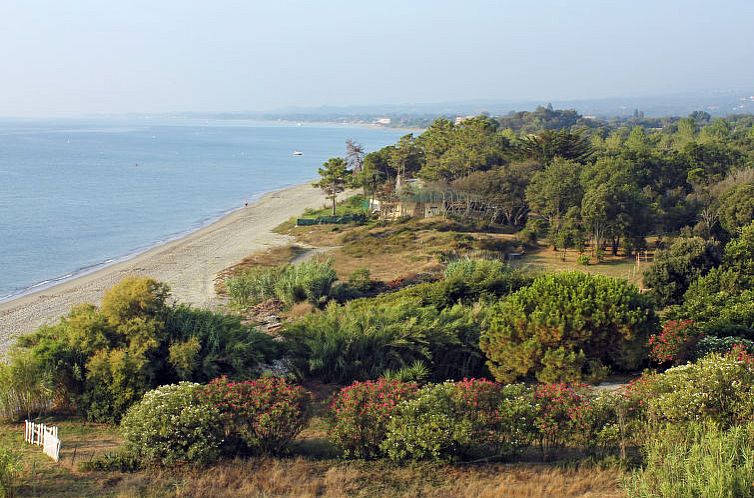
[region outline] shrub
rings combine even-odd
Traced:
[[[24,398],[38,405],[34,410],[40,409],[53,395],[57,405],[67,408],[73,407],[91,420],[114,423],[119,421],[129,406],[138,401],[145,392],[160,385],[183,380],[205,382],[220,375],[252,377],[258,374],[261,365],[278,358],[278,347],[273,338],[242,324],[240,318],[182,305],[167,306],[167,287],[148,278],[127,278],[106,292],[101,309],[89,304],[77,306],[55,325],[42,327],[33,334],[19,338],[20,348],[13,352],[10,367],[0,367],[0,377],[15,371],[12,377],[24,384]],[[0,389],[0,407],[11,397],[20,391]],[[25,402],[12,399],[11,404],[28,412]],[[2,384],[14,387],[14,381]]]
[[[671,318],[693,319],[700,332],[706,336],[738,336],[754,341],[754,274],[749,271],[754,265],[754,256],[745,255],[751,248],[742,233],[740,238],[729,242],[725,249],[725,258],[722,266],[712,269],[705,275],[695,280],[683,296],[683,303],[670,309],[668,315]]]
[[[466,258],[453,261],[447,267],[444,274],[444,281],[435,285],[439,287],[444,298],[442,303],[433,303],[440,306],[454,304],[459,301],[470,303],[487,298],[494,298],[509,294],[529,284],[531,280],[520,272],[509,267],[504,261]]]
[[[698,237],[678,238],[669,249],[659,251],[655,258],[654,264],[645,271],[643,277],[644,285],[650,288],[654,297],[661,306],[679,303],[691,283],[697,278],[706,274],[713,268],[720,264],[722,257],[719,247],[714,243],[702,239]]]
[[[522,289],[489,308],[480,341],[481,348],[488,358],[487,364],[498,382],[510,382],[528,375],[540,373],[549,365],[544,375],[549,380],[572,380],[578,375],[582,377],[601,371],[602,364],[622,371],[636,369],[645,359],[647,338],[657,325],[657,319],[648,298],[642,295],[636,287],[624,280],[578,272],[562,272],[536,278],[531,286]],[[561,376],[556,368],[558,364],[569,365]],[[582,362],[580,350],[585,354]],[[575,372],[581,366],[581,372]]]
[[[253,268],[231,278],[226,281],[231,306],[238,308],[247,308],[269,299],[276,298],[283,302],[286,306],[291,306],[298,302],[307,301],[315,305],[322,305],[330,295],[332,286],[336,279],[336,274],[330,261],[321,262],[316,260],[311,260],[297,264],[271,268]]]
[[[386,425],[395,412],[399,403],[412,397],[417,389],[417,384],[393,380],[381,379],[377,381],[356,382],[340,390],[331,403],[332,417],[329,433],[330,438],[342,452],[345,457],[371,458],[383,455],[379,445],[383,440],[387,431]]]
[[[498,408],[498,422],[496,430],[498,450],[502,455],[512,455],[517,453],[527,446],[533,443],[538,437],[535,423],[539,409],[534,398],[534,389],[523,384],[509,384],[501,387],[500,395],[501,399]]]
[[[284,451],[289,443],[298,435],[305,425],[309,414],[310,394],[299,386],[291,385],[284,379],[272,377],[251,381],[233,382],[225,378],[216,379],[199,391],[199,398],[205,405],[214,407],[219,413],[226,438],[239,438],[249,450],[266,454],[278,454]]]
[[[371,279],[371,274],[368,268],[358,268],[353,271],[349,277],[348,282],[349,285],[358,292],[362,293],[367,292],[372,289],[373,282]]]
[[[261,365],[272,362],[280,356],[280,348],[276,341],[269,335],[243,324],[240,317],[218,313],[183,305],[178,305],[170,309],[166,319],[168,351],[168,365],[163,375],[167,381],[179,381],[184,380],[205,383],[217,377],[226,376],[233,378],[252,378],[258,376]]]
[[[664,324],[661,333],[649,337],[650,356],[653,360],[662,363],[669,363],[678,364],[686,362],[693,357],[694,349],[699,338],[699,333],[695,327],[693,320],[670,320]]]
[[[560,448],[571,442],[582,442],[588,439],[590,399],[582,386],[569,386],[562,383],[556,384],[540,384],[535,390],[534,399],[539,408],[534,424],[539,433],[540,443],[543,453],[546,457],[550,455],[553,449]]]
[[[590,260],[589,256],[585,254],[582,254],[578,256],[577,260],[577,264],[584,266],[588,266],[590,264]]]
[[[508,456],[518,451],[528,419],[526,410],[522,410],[517,414],[524,420],[503,419],[502,410],[507,409],[507,416],[511,415],[514,406],[520,401],[520,397],[527,399],[526,392],[520,392],[515,388],[506,388],[499,384],[485,379],[464,379],[455,383],[454,401],[463,421],[470,421],[471,438],[469,446],[461,448],[461,455],[470,454],[485,456]]]
[[[315,260],[310,260],[294,265],[288,265],[283,268],[280,278],[276,283],[275,290],[277,298],[289,307],[297,302],[307,301],[315,305],[322,305],[329,296],[331,288],[337,277],[330,260],[322,262]]]
[[[519,424],[506,432],[502,432],[500,405],[505,398],[500,385],[483,379],[465,379],[456,383],[448,382],[426,386],[419,391],[415,397],[401,403],[388,424],[386,437],[380,447],[392,460],[433,460],[448,461],[472,455],[499,455],[512,453],[521,441],[518,434]],[[510,408],[508,416],[517,410]]]
[[[257,267],[253,267],[229,279],[225,282],[231,305],[238,308],[247,308],[261,302],[276,297],[275,286],[283,270],[279,267],[271,268]]]
[[[575,351],[567,351],[565,348],[561,347],[557,349],[548,349],[543,356],[541,361],[542,369],[536,373],[536,377],[540,382],[551,383],[560,381],[565,382],[576,382],[581,380],[582,376],[582,371],[586,362],[586,357],[583,350]]]
[[[324,381],[345,384],[358,380],[377,379],[387,370],[395,371],[419,361],[425,364],[435,379],[459,378],[484,372],[483,359],[478,347],[479,329],[478,310],[457,305],[442,310],[422,304],[419,298],[404,296],[393,300],[356,300],[341,306],[332,303],[322,312],[309,315],[288,325],[282,332],[295,363],[304,374]]]
[[[397,370],[392,370],[388,369],[383,372],[382,377],[388,380],[397,380],[405,382],[416,382],[423,383],[430,377],[430,371],[422,361],[416,361],[410,365],[405,366]]]
[[[709,336],[701,338],[696,345],[694,353],[694,358],[701,358],[711,353],[716,353],[725,354],[733,350],[735,346],[741,346],[750,354],[754,355],[754,341],[738,337],[721,337],[723,338]]]
[[[448,383],[429,385],[420,390],[416,397],[399,405],[397,412],[388,423],[386,437],[380,447],[392,460],[435,460],[446,461],[458,458],[462,452],[462,448],[470,445],[472,441],[472,432],[471,421],[461,412],[455,398],[456,390],[454,383]]]
[[[21,460],[19,455],[12,451],[4,447],[0,447],[0,497],[3,498],[15,496],[15,490],[16,480],[21,470]]]
[[[222,440],[222,428],[220,412],[215,407],[201,403],[199,397],[201,385],[185,382],[178,384],[163,386],[146,393],[141,401],[129,409],[121,422],[121,431],[125,440],[126,449],[141,460],[146,465],[160,465],[169,466],[181,463],[204,464],[210,463],[219,457]]]
[[[87,472],[92,471],[117,472],[135,472],[142,469],[142,462],[140,458],[134,454],[128,451],[120,451],[122,452],[108,453],[98,456],[90,460],[81,462],[78,466],[80,470]]]
[[[707,419],[715,421],[723,426],[738,424],[754,418],[754,360],[739,349],[735,349],[727,355],[711,354],[693,363],[672,368],[661,374],[646,376],[643,387],[648,415],[650,419],[662,422],[685,423]]]
[[[19,420],[23,418],[32,419],[35,414],[40,414],[50,407],[50,399],[54,392],[54,383],[51,370],[47,369],[40,361],[28,352],[18,351],[12,356],[9,364],[0,362],[0,416],[13,420]]]
[[[754,183],[744,183],[733,187],[722,195],[718,201],[719,205],[718,210],[721,225],[730,233],[733,234],[743,227],[751,223],[754,218]]]
[[[754,431],[754,424],[750,423],[747,427],[733,427],[726,431],[714,424],[703,424],[695,423],[688,426],[669,426],[654,435],[645,445],[646,461],[644,468],[633,473],[623,481],[623,486],[630,498],[660,497],[675,498],[715,497],[746,498],[754,497],[754,487],[751,480],[754,475],[754,441],[750,436]]]

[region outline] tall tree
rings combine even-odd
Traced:
[[[492,222],[500,222],[514,226],[521,226],[525,224],[529,209],[525,197],[525,189],[532,174],[542,168],[538,163],[530,162],[510,164],[487,171],[477,171],[456,180],[451,183],[454,190],[468,194],[479,196],[487,205],[491,213],[490,217]]]
[[[454,125],[446,120],[439,121],[417,140],[417,144],[423,149],[425,162],[420,172],[421,177],[429,180],[452,181],[477,171],[486,171],[506,164],[511,149],[510,142],[506,135],[500,132],[498,123],[485,115],[464,120],[460,125]]]
[[[336,203],[337,195],[345,190],[351,183],[352,173],[348,168],[346,161],[342,158],[337,157],[328,159],[318,171],[320,176],[320,181],[313,183],[314,188],[319,188],[325,193],[326,197],[332,201],[332,215],[335,216],[336,212]]]
[[[546,130],[538,134],[527,135],[521,139],[520,148],[524,156],[531,158],[545,164],[551,163],[556,157],[560,157],[571,160],[582,162],[588,160],[592,153],[590,140],[580,133],[576,133],[565,130],[554,131],[552,130]]]
[[[346,161],[348,166],[355,175],[362,172],[365,154],[363,146],[349,137],[346,141]]]
[[[526,189],[525,197],[531,209],[539,215],[547,218],[550,228],[550,238],[554,241],[560,226],[560,221],[569,208],[581,205],[583,191],[580,179],[583,166],[576,162],[558,158],[542,171],[535,173]]]
[[[389,165],[404,179],[410,176],[415,172],[419,170],[421,166],[421,151],[416,144],[416,140],[412,134],[408,134],[401,137],[396,145],[390,150],[390,154],[388,160]]]

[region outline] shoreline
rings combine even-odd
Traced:
[[[65,275],[52,277],[48,279],[34,284],[19,291],[0,297],[0,314],[4,304],[35,294],[40,293],[47,290],[121,263],[125,263],[150,251],[187,237],[202,230],[245,207],[241,206],[225,211],[218,215],[209,217],[189,229],[171,234],[160,240],[133,250],[121,255],[109,258],[101,262],[80,268]],[[261,200],[264,196],[298,186],[296,185],[252,195],[248,208]]]
[[[105,290],[129,275],[150,276],[169,285],[174,298],[180,302],[202,307],[216,307],[220,302],[214,291],[214,279],[219,272],[257,251],[289,243],[289,237],[271,232],[276,226],[309,208],[324,204],[323,194],[308,182],[265,193],[246,206],[231,211],[210,223],[144,250],[77,274],[72,277],[0,302],[0,354],[4,354],[18,336],[31,332],[43,325],[53,323],[66,314],[75,305],[88,302],[98,304]]]

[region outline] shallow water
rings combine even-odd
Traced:
[[[339,125],[200,120],[135,118],[98,120],[0,120],[0,300],[22,293],[33,287],[62,279],[145,249],[198,228],[251,201],[263,193],[316,178],[318,168],[328,157],[343,155],[345,139],[352,138],[371,151],[396,141],[402,131]],[[304,156],[292,156],[294,149],[302,151]]]

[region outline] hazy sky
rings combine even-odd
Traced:
[[[264,110],[290,106],[433,102],[480,99],[565,99],[659,94],[702,89],[751,88],[754,94],[754,0],[497,0],[315,0],[305,1],[151,0],[0,0],[0,115],[53,115],[65,113]]]

